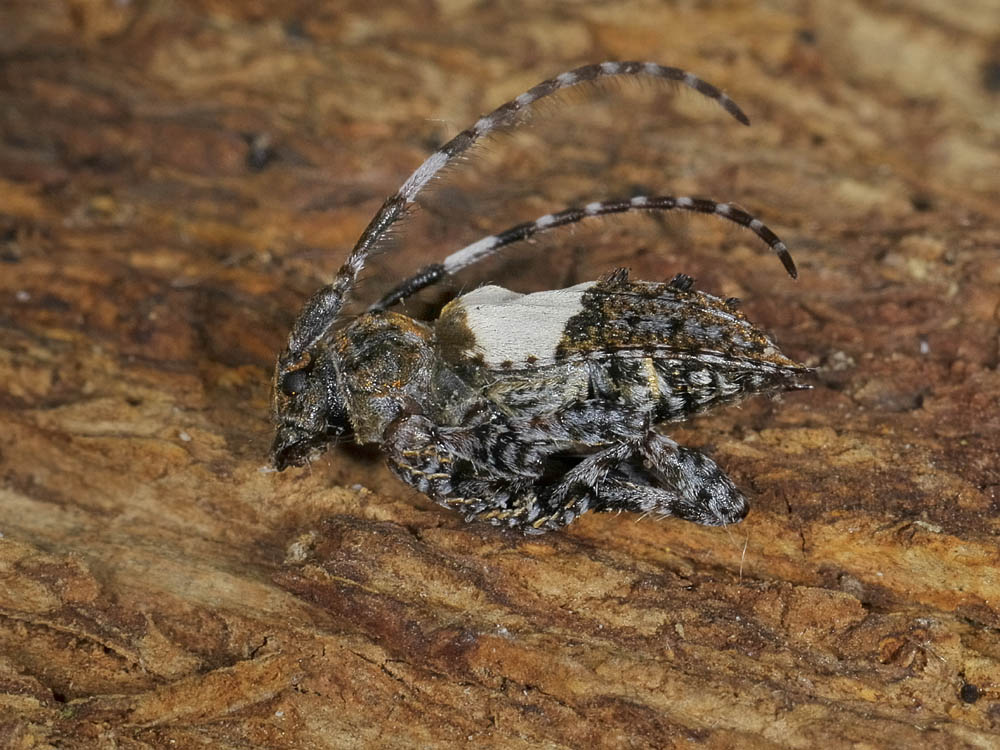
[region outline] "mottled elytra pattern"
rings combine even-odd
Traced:
[[[694,280],[686,276],[677,276],[669,284],[629,280],[627,270],[622,267],[590,287],[581,294],[581,311],[567,322],[556,356],[569,356],[575,353],[607,354],[634,351],[653,356],[672,354],[706,354],[733,360],[745,360],[759,366],[794,366],[793,362],[780,354],[766,336],[749,323],[740,311],[733,309],[729,301],[693,289]]]
[[[568,289],[524,294],[484,285],[450,302],[435,323],[424,323],[388,310],[392,305],[511,245],[579,221],[633,211],[691,211],[714,215],[748,228],[770,247],[793,278],[797,271],[785,244],[759,220],[733,204],[692,197],[640,196],[564,209],[481,239],[400,282],[365,313],[338,330],[335,325],[370,251],[434,176],[487,133],[516,124],[529,105],[564,88],[608,76],[640,75],[678,82],[714,100],[743,125],[749,120],[727,95],[688,72],[652,63],[610,62],[585,66],[549,79],[487,114],[431,155],[384,204],[363,233],[333,282],[308,299],[276,364],[272,406],[277,429],[271,457],[278,470],[301,464],[335,441],[351,436],[360,443],[380,443],[392,471],[407,484],[467,516],[536,533],[564,526],[588,510],[652,513],[714,526],[737,522],[747,513],[747,500],[709,457],[678,445],[657,430],[659,426],[753,394],[800,388],[807,370],[782,354],[771,339],[737,310],[735,302],[693,289],[693,279],[680,273],[669,283],[632,281],[625,268]]]
[[[657,421],[684,419],[718,404],[741,399],[747,393],[791,387],[806,370],[779,352],[772,342],[727,301],[703,292],[693,291],[691,277],[677,277],[668,284],[629,281],[626,269],[619,269],[582,293],[581,311],[567,322],[555,355],[557,359],[584,358],[590,371],[591,387],[610,399],[627,389],[630,397],[655,402],[654,416]]]

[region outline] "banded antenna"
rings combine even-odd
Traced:
[[[747,228],[753,232],[773,250],[792,278],[797,278],[797,271],[786,245],[775,233],[758,219],[739,207],[702,198],[663,196],[637,196],[632,199],[590,203],[582,208],[570,208],[558,213],[545,215],[532,222],[523,223],[497,234],[485,237],[449,255],[442,263],[430,264],[388,292],[381,300],[370,307],[369,311],[384,310],[419,291],[451,276],[461,270],[499,252],[503,247],[526,240],[539,233],[578,222],[588,218],[635,211],[680,210],[716,215]]]
[[[714,86],[686,71],[649,62],[606,62],[581,67],[544,81],[482,117],[471,127],[462,131],[431,155],[410,175],[397,192],[386,200],[366,228],[332,282],[312,295],[306,303],[295,322],[288,338],[288,349],[281,359],[293,362],[326,336],[337,320],[346,298],[352,290],[368,256],[383,235],[404,213],[434,176],[483,137],[499,129],[515,125],[527,109],[534,103],[559,91],[579,84],[617,76],[648,76],[682,84],[715,101],[733,117],[744,125],[749,125],[749,119],[730,97]]]

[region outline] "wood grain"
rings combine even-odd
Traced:
[[[516,6],[409,0],[378,11],[371,3],[18,1],[0,7],[0,367],[0,746],[35,747],[972,748],[1000,746],[1000,179],[1000,62],[995,1],[777,4],[527,3]],[[377,206],[436,145],[489,109],[551,74],[600,59],[647,59],[688,68],[730,92],[754,121],[744,129],[688,92],[615,85],[561,98],[518,136],[497,139],[441,182],[377,263],[362,291],[370,300],[404,274],[481,236],[567,205],[644,190],[735,200],[758,214],[789,243],[801,272],[795,283],[752,237],[707,218],[611,221],[561,235],[459,281],[464,287],[490,278],[524,291],[586,280],[620,264],[654,281],[684,271],[714,294],[742,297],[749,317],[772,332],[787,353],[818,368],[815,390],[747,404],[674,430],[674,438],[710,453],[749,495],[754,509],[740,526],[712,530],[673,520],[587,515],[564,532],[531,539],[464,522],[404,488],[382,467],[377,450],[345,447],[298,471],[265,473],[270,367],[299,305],[336,267]]]

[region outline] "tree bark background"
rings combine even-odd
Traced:
[[[0,739],[2,747],[711,747],[1000,747],[1000,228],[1000,11],[995,0],[664,4],[646,1],[500,4],[411,0],[376,10],[369,2],[14,0],[0,7]],[[745,129],[694,95],[653,86],[601,87],[544,108],[522,135],[499,138],[443,180],[372,271],[367,299],[410,271],[478,237],[573,203],[637,193],[696,194],[743,203],[783,236],[801,268],[795,283],[752,237],[707,218],[614,221],[559,235],[488,270],[513,289],[556,288],[626,264],[641,279],[690,273],[706,291],[743,298],[749,318],[772,332],[786,352],[818,368],[815,390],[749,402],[671,432],[680,442],[707,450],[752,499],[752,514],[736,528],[589,514],[563,532],[530,538],[463,521],[394,481],[373,449],[339,448],[300,471],[265,473],[271,365],[300,303],[335,270],[372,213],[438,143],[545,77],[603,59],[646,59],[683,67],[726,89],[755,122]]]

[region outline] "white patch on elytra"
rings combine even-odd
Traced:
[[[475,339],[475,352],[482,355],[488,366],[496,368],[509,361],[515,367],[524,364],[529,357],[550,360],[554,357],[569,320],[583,310],[583,295],[596,282],[586,282],[569,288],[524,295],[496,286],[484,286],[458,298],[455,302],[464,313],[466,326]]]

